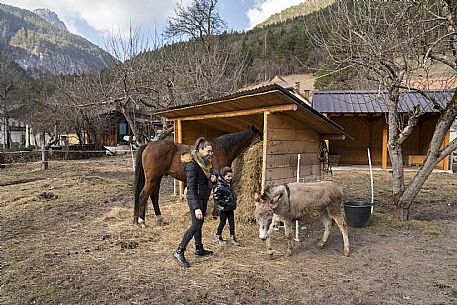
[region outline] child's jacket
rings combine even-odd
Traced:
[[[224,212],[231,211],[236,209],[236,194],[232,189],[230,184],[225,181],[222,177],[218,177],[217,184],[213,192],[214,196],[214,200],[217,206],[219,211]]]

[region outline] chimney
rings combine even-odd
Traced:
[[[300,82],[298,81],[296,82],[295,83],[295,90],[298,91],[296,92],[300,94],[301,93],[301,89]]]
[[[307,99],[310,100],[310,90],[304,90],[303,92],[303,96]]]

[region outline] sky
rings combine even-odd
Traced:
[[[46,8],[54,11],[65,24],[70,32],[80,35],[103,48],[107,46],[107,36],[120,34],[127,38],[130,23],[135,28],[140,30],[143,36],[150,40],[162,33],[168,17],[173,15],[176,4],[181,2],[185,5],[191,4],[192,0],[1,0],[2,3],[30,10],[41,8]],[[293,5],[303,2],[303,0],[219,0],[218,4],[220,16],[227,22],[228,28],[238,31],[248,30],[266,19],[271,15]]]

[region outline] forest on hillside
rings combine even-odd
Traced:
[[[245,32],[230,32],[214,7],[177,6],[177,16],[169,19],[165,36],[176,42],[159,44],[151,51],[142,42],[140,33],[132,31],[130,37],[112,37],[110,42],[111,52],[116,58],[104,69],[98,72],[67,75],[46,75],[39,79],[25,80],[17,71],[18,67],[9,65],[10,58],[6,55],[1,57],[1,75],[16,74],[10,79],[2,78],[2,97],[1,102],[3,121],[8,120],[15,113],[21,114],[18,118],[35,126],[36,130],[51,133],[57,131],[87,134],[90,139],[100,139],[105,127],[101,128],[102,120],[100,114],[116,110],[124,116],[133,134],[140,140],[132,115],[134,109],[147,113],[152,113],[164,108],[226,95],[249,85],[271,79],[276,75],[284,75],[309,71],[319,77],[314,87],[321,89],[348,88],[379,88],[379,84],[370,80],[372,76],[364,77],[354,65],[344,66],[344,57],[340,68],[332,60],[338,58],[334,53],[332,58],[324,53],[328,50],[324,45],[334,32],[336,21],[333,17],[341,1],[319,11],[291,19],[284,23],[271,25]],[[9,36],[17,43],[27,43],[26,36],[39,41],[45,36],[47,43],[65,48],[66,42],[57,37],[52,38],[49,33],[63,33],[61,29],[45,30],[43,34],[30,35],[24,30],[15,25],[16,33]],[[366,2],[393,9],[392,14],[400,13],[403,6],[414,7],[415,3],[410,4],[404,3],[384,4],[380,2]],[[205,3],[209,5],[218,5],[216,0],[194,0],[193,3]],[[211,22],[196,22],[192,19],[210,18]],[[343,56],[349,48],[334,49]],[[352,1],[347,1],[349,9],[356,9]],[[376,38],[377,47],[382,47],[381,39]],[[404,23],[404,27],[415,29],[414,25]],[[341,43],[336,36],[335,44],[337,48]],[[17,111],[19,105],[29,111]],[[441,29],[433,35],[443,35]],[[369,21],[362,11],[361,16]],[[381,34],[383,24],[378,30]],[[456,7],[451,6],[454,13]]]

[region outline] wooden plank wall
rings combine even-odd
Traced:
[[[345,131],[356,140],[334,141],[330,141],[329,150],[330,154],[337,154],[341,155],[339,162],[340,164],[359,165],[368,165],[367,147],[370,147],[371,157],[373,165],[382,165],[382,153],[383,131],[385,120],[384,116],[371,117],[367,116],[331,116],[330,118],[343,127]],[[428,145],[432,137],[437,120],[437,115],[425,114],[421,118],[411,134],[406,140],[403,145],[403,161],[405,165],[409,164],[410,156],[423,156],[427,153]],[[445,162],[442,161],[434,168],[443,170]],[[387,157],[387,166],[390,166],[390,161]]]
[[[266,158],[264,166],[265,170],[265,185],[276,185],[288,182],[296,182],[298,153],[301,157],[300,164],[300,181],[314,181],[321,178],[321,164],[318,157],[318,153],[320,141],[320,135],[315,131],[293,120],[285,114],[277,114],[273,113],[268,115],[267,129],[268,128],[266,142]]]
[[[216,128],[213,128],[202,124],[197,121],[182,121],[182,143],[186,144],[193,145],[199,137],[204,137],[210,139],[220,136],[226,133]]]

